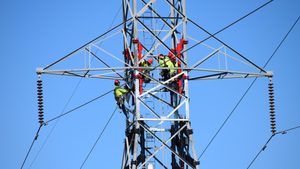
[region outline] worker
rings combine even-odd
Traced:
[[[142,79],[143,78],[145,83],[148,83],[152,80],[148,77],[150,77],[150,71],[152,70],[148,69],[143,69],[142,72],[144,75],[142,75]],[[153,62],[153,59],[151,58],[149,59],[146,61],[147,60],[142,60],[140,64],[141,67],[151,67]]]
[[[168,56],[163,56],[165,55],[160,54],[158,58],[159,58],[159,63],[160,67],[165,68],[167,67],[169,69],[162,69],[161,73],[161,77],[162,75],[164,81],[167,80],[172,77],[176,75],[177,73],[177,69],[174,69],[178,67],[178,65],[176,61],[176,57],[173,53],[169,52]]]
[[[119,80],[115,80],[114,83],[115,86],[114,91],[114,96],[118,106],[123,112],[127,119],[128,117],[128,112],[126,110],[124,103],[125,98],[124,95],[126,95],[129,91],[128,89],[124,89],[120,87],[120,83]]]
[[[168,57],[169,57],[169,61],[165,63],[167,64],[167,66],[169,69],[169,76],[170,78],[176,75],[177,73],[177,69],[174,68],[178,68],[178,65],[176,61],[176,57],[173,53],[169,52]]]
[[[169,52],[168,56],[170,61],[166,62],[167,66],[169,69],[169,78],[171,78],[178,74],[177,73],[178,63],[176,61],[176,57],[173,53]],[[172,91],[170,91],[170,95],[171,103],[172,106],[176,107],[178,103],[178,97],[176,93]],[[178,78],[174,78],[176,79],[172,79],[169,83],[169,87],[174,90],[177,91],[178,89]]]
[[[170,60],[168,56],[164,56],[163,54],[159,54],[158,57],[159,64],[161,68],[167,68],[168,66],[167,64]],[[170,75],[169,77],[169,69],[162,69],[160,73],[161,76],[163,81],[165,81],[165,80],[169,79]]]

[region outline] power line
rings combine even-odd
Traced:
[[[244,98],[253,85],[257,79],[257,76],[252,82],[245,92],[241,98],[235,106],[231,112],[227,117],[218,130],[212,138],[199,157],[198,160],[201,158],[211,144],[215,138],[219,133],[229,119],[235,111],[236,109]],[[299,20],[299,16],[293,25],[286,34],[277,47],[273,53],[269,58],[263,68],[265,68],[283,43],[294,27],[298,21]]]
[[[201,154],[198,159],[199,160],[203,155],[214,140],[224,126],[230,118],[235,111],[236,109],[244,98],[253,85],[257,79],[257,76],[252,82],[245,92],[239,100],[233,109],[224,121],[218,130],[212,138]]]
[[[252,166],[252,165],[262,152],[266,149],[268,144],[272,139],[272,138],[278,134],[287,134],[288,131],[290,131],[300,128],[300,125],[289,129],[283,130],[279,132],[277,132],[274,134],[272,134],[264,145],[256,155],[250,163],[247,168],[248,169]]]
[[[289,131],[290,131],[300,128],[300,125],[289,129],[288,129],[275,133],[277,134],[281,134],[279,133],[284,134],[285,134]]]
[[[186,19],[189,21],[197,27],[202,30],[206,33],[208,34],[213,38],[228,48],[235,53],[248,62],[255,67],[261,71],[265,73],[268,73],[265,70],[254,63],[240,53],[236,50],[231,47],[227,44],[212,34],[207,30],[192,20],[188,18]]]
[[[39,133],[43,125],[40,125],[37,131],[31,144],[29,150],[28,150],[26,155],[20,168],[21,169],[23,168],[24,164],[25,164],[28,157],[34,144],[37,139],[39,135]]]
[[[57,116],[51,119],[46,122],[45,121],[45,125],[46,125],[50,122],[57,119],[62,117],[82,107],[88,105],[88,104],[93,102],[99,99],[112,92],[113,91],[115,90],[113,89],[109,91],[89,101],[82,104],[81,105],[74,108],[68,111],[67,112]]]
[[[100,133],[97,139],[93,145],[91,149],[87,155],[85,159],[80,168],[81,169],[82,169],[82,168],[88,159],[94,149],[98,142],[101,138],[102,135],[110,122],[117,109],[117,106],[115,109],[108,120],[104,127]]]
[[[242,17],[241,17],[235,21],[225,27],[221,29],[215,33],[206,38],[190,47],[184,51],[182,53],[186,52],[197,46],[202,43],[214,36],[225,30],[230,27],[244,19],[250,15],[256,12],[267,5],[273,1],[274,0],[271,0],[267,2],[254,10],[250,12]]]
[[[251,168],[250,167],[260,154],[260,153],[266,149],[267,147],[267,145],[272,139],[275,135],[274,133],[273,136],[272,134],[262,148],[257,154],[248,166],[247,169]]]
[[[89,101],[79,106],[72,109],[73,110],[67,111],[67,112],[53,118],[49,120],[42,125],[41,124],[37,131],[34,138],[28,151],[22,164],[21,169],[22,169],[26,161],[28,156],[29,156],[29,152],[30,153],[33,146],[38,137],[38,135],[42,127],[42,126],[46,125],[50,122],[60,118],[63,116],[64,116],[84,106],[85,106],[90,103],[95,101],[96,100],[101,99],[99,98],[103,97],[113,91],[115,90],[113,89],[109,91]]]
[[[275,54],[285,40],[292,30],[299,20],[300,16],[298,16],[298,17],[292,26],[286,34],[282,40],[273,53],[264,66],[264,68],[265,68]]]

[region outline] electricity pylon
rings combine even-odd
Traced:
[[[200,168],[194,144],[189,107],[190,102],[189,87],[189,81],[194,80],[219,79],[232,78],[273,77],[271,73],[258,66],[187,17],[186,0],[164,0],[159,1],[153,0],[122,0],[123,22],[86,44],[62,58],[44,68],[37,68],[37,74],[51,74],[115,80],[122,80],[131,93],[126,96],[126,110],[128,114],[125,131],[124,148],[121,165],[121,169],[152,168],[169,168],[176,169],[191,168],[196,169]],[[169,67],[162,67],[158,64],[160,55],[175,55],[177,66],[171,69],[177,73],[167,78],[161,76],[165,69],[170,72]],[[206,37],[201,41],[187,34],[187,23],[191,23],[198,32],[197,37]],[[198,55],[188,61],[187,50],[198,49]],[[148,59],[154,59],[153,65],[145,67],[140,64]],[[212,45],[203,43],[209,39],[213,39]],[[202,48],[195,48],[201,44]],[[66,70],[66,66],[71,67]],[[43,119],[39,121],[43,124]],[[122,51],[122,55],[118,52]]]

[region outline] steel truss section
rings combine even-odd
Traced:
[[[180,31],[185,39],[186,16],[178,13],[177,11],[185,12],[183,7],[185,2],[180,0],[172,1],[159,1],[151,0],[146,2],[145,0],[123,0],[123,21],[130,17],[134,18],[132,22],[124,24],[123,28],[124,35],[124,52],[128,52],[125,58],[125,65],[124,70],[127,77],[137,77],[142,76],[151,80],[151,82],[143,86],[143,80],[138,78],[126,78],[125,81],[129,86],[134,86],[135,90],[134,97],[134,109],[132,113],[132,119],[127,122],[126,134],[122,164],[122,169],[127,169],[146,168],[153,165],[159,168],[199,168],[196,154],[195,149],[191,148],[193,144],[192,135],[188,110],[189,98],[187,89],[188,83],[188,79],[183,80],[185,85],[185,91],[181,91],[177,89],[177,80],[188,74],[187,68],[187,61],[186,54],[178,56],[174,50],[179,42],[176,33]],[[141,67],[140,63],[149,58],[158,60],[159,49],[175,55],[177,59],[184,66],[174,69],[182,71],[173,77],[163,80],[158,76],[147,74],[143,71],[148,69],[154,72],[158,72],[166,68],[158,67]],[[146,24],[147,20],[154,20],[162,25],[166,25],[166,28],[159,29]],[[152,37],[152,46],[148,46],[144,45],[145,41],[140,35],[146,33]],[[169,12],[161,13],[155,9],[156,5],[165,5]],[[152,147],[145,146],[149,141],[146,135],[151,135],[152,139],[156,140],[156,144]],[[163,112],[156,109],[159,107],[163,107],[168,106],[169,110]],[[163,93],[169,93],[168,97],[162,99],[159,95]],[[146,12],[151,12],[152,17],[143,16]],[[151,107],[150,102],[155,102],[155,107]],[[167,158],[164,151],[169,151]],[[159,125],[160,129],[153,130]],[[165,140],[169,134],[169,139]],[[128,145],[127,140],[130,140]]]

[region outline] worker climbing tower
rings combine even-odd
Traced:
[[[272,77],[272,73],[266,71],[255,64],[202,27],[187,17],[186,0],[122,0],[123,21],[108,31],[60,59],[44,68],[38,68],[37,72],[39,76],[38,87],[42,86],[40,76],[44,74],[51,74],[111,80],[120,80],[122,85],[130,91],[125,97],[125,103],[127,118],[124,119],[126,123],[124,145],[121,165],[121,169],[150,169],[157,168],[188,169],[199,169],[200,165],[195,148],[190,116],[190,108],[189,82],[197,80],[234,78]],[[276,132],[275,121],[273,91],[273,82],[269,86],[271,102],[272,132]],[[187,23],[200,33],[195,33],[197,38],[188,35]],[[197,50],[197,55],[193,55],[193,58],[188,60],[188,52],[193,50]],[[39,121],[43,124],[44,111],[40,109]],[[209,39],[210,45],[204,43]],[[39,100],[43,96],[39,94]],[[196,40],[203,37],[203,40]]]

